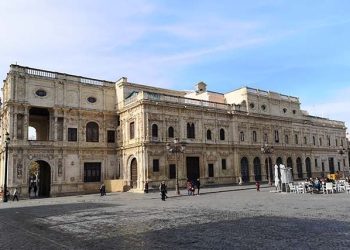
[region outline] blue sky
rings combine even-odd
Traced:
[[[1,32],[0,47],[0,75],[4,79],[11,63],[114,81],[125,75],[132,82],[174,89],[192,89],[197,82],[202,81],[206,82],[210,90],[224,93],[242,86],[248,86],[299,97],[303,108],[313,115],[344,121],[348,127],[350,123],[350,14],[350,2],[333,0],[327,1],[317,0],[294,1],[272,0],[218,1],[132,0],[128,1],[84,0],[5,0],[0,2],[0,28]]]

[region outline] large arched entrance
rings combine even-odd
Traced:
[[[308,156],[305,161],[306,167],[307,177],[310,178],[312,177],[311,162],[310,158]]]
[[[244,156],[241,160],[241,174],[242,180],[245,184],[245,182],[249,182],[249,172],[248,159],[245,157]]]
[[[297,169],[298,179],[302,179],[303,177],[302,162],[301,158],[299,156],[296,161]]]
[[[39,161],[32,162],[29,167],[29,184],[31,187],[31,193],[28,195],[31,197],[50,197],[51,181],[51,170],[50,166],[46,161],[38,160]]]
[[[266,179],[269,180],[271,180],[272,182],[273,176],[273,172],[272,159],[269,157],[265,159],[265,167]],[[269,178],[270,175],[270,179]]]
[[[137,188],[137,162],[136,158],[133,158],[131,162],[130,169],[130,174],[131,178],[130,185],[131,188]]]
[[[254,160],[253,165],[254,163],[254,169],[255,181],[260,181],[262,180],[261,173],[261,163],[259,158],[257,156]]]

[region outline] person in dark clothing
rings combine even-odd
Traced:
[[[100,190],[100,194],[101,196],[105,196],[106,194],[105,185],[103,184],[105,183],[101,184]]]
[[[161,198],[164,202],[167,196],[166,195],[167,191],[167,187],[164,181],[162,181],[159,187],[159,189],[161,193]]]
[[[148,193],[149,189],[148,182],[147,180],[145,183],[144,189],[144,193]]]
[[[37,196],[37,185],[34,185],[34,192],[36,198]]]
[[[31,195],[32,186],[30,185],[29,184],[28,193],[29,199]]]
[[[14,201],[16,199],[18,201],[19,201],[18,196],[18,191],[16,187],[13,193],[13,197],[12,201]]]
[[[200,179],[198,178],[196,182],[197,190],[197,195],[199,195],[200,189]]]

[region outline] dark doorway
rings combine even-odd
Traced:
[[[254,171],[255,181],[260,181],[262,180],[261,173],[261,163],[259,158],[257,156],[254,160],[253,165],[254,163]]]
[[[241,174],[242,180],[244,183],[249,182],[249,166],[248,159],[245,157],[244,156],[241,160]]]
[[[50,197],[51,179],[51,171],[50,166],[47,162],[41,160],[36,162],[39,164],[39,172],[38,177],[39,175],[38,186],[38,196],[41,197]]]
[[[273,169],[272,160],[269,156],[269,158],[266,158],[265,162],[265,166],[266,178],[268,180],[271,180],[272,182],[273,176],[273,172],[272,167]],[[269,178],[270,175],[270,179]]]
[[[312,177],[311,162],[310,158],[308,156],[305,161],[306,167],[307,177],[310,178]]]
[[[334,166],[334,158],[333,157],[329,157],[329,170],[330,174],[334,174],[335,171]]]
[[[131,180],[130,184],[131,188],[136,188],[137,186],[137,161],[135,157],[133,160],[132,158],[131,165]]]
[[[186,157],[187,175],[187,179],[189,180],[193,180],[193,181],[197,180],[200,176],[199,161],[199,157]]]

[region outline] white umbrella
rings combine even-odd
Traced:
[[[288,183],[287,176],[287,171],[286,167],[282,164],[280,164],[281,180],[282,183]]]
[[[293,168],[287,167],[287,173],[286,171],[287,175],[287,182],[289,183],[293,182],[292,169]]]
[[[275,179],[274,177],[275,181],[275,187],[278,188],[279,187],[279,183],[278,170],[278,166],[277,165],[273,166],[275,167]]]

